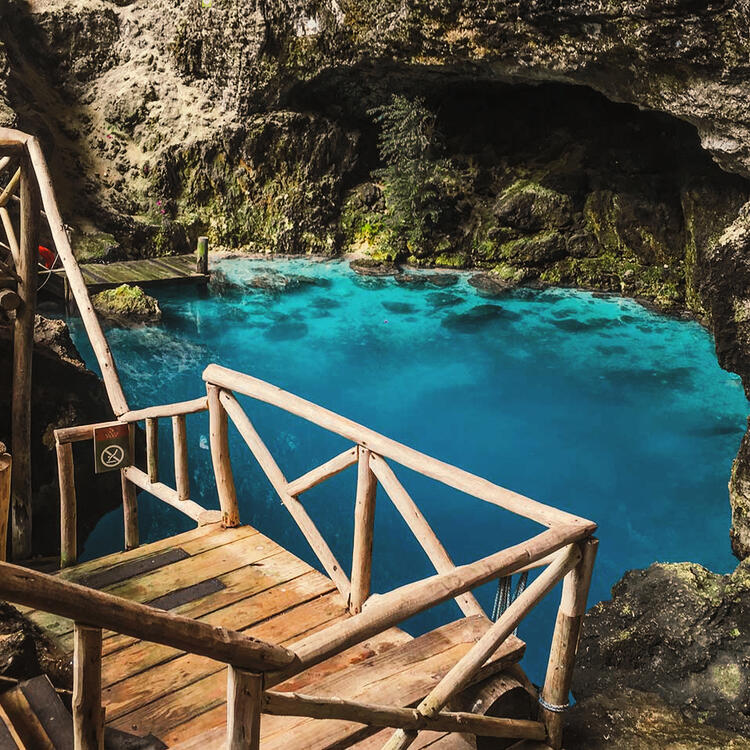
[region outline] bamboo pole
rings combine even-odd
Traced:
[[[351,590],[349,609],[352,614],[359,613],[370,592],[372,563],[375,508],[377,483],[369,464],[370,451],[360,446],[358,450],[358,476],[355,505]]]
[[[402,586],[386,594],[372,598],[361,613],[331,626],[321,632],[310,635],[295,643],[295,651],[300,659],[294,674],[320,662],[431,607],[453,598],[499,577],[511,574],[524,565],[579,540],[592,531],[575,525],[547,530],[528,540],[467,565],[457,567],[452,571]],[[290,675],[280,672],[268,685],[276,684]]]
[[[15,560],[29,558],[32,547],[31,425],[32,381],[32,368],[37,286],[37,260],[39,240],[39,195],[30,163],[25,157],[22,162],[21,193],[20,250],[16,268],[20,278],[17,291],[22,303],[15,315],[13,334],[12,439],[13,464],[12,469],[12,555]]]
[[[541,697],[541,719],[547,727],[548,745],[555,750],[560,750],[562,743],[564,711],[568,704],[572,676],[593,569],[594,562],[598,547],[598,540],[592,538],[584,541],[580,545],[582,555],[579,563],[564,579],[561,603],[558,611],[545,681]]]
[[[159,454],[158,431],[158,418],[146,418],[146,440],[147,468],[149,479],[153,484],[159,482]]]
[[[185,415],[172,416],[172,423],[175,479],[178,501],[188,501],[190,497],[188,456],[188,448],[186,426],[186,419]]]
[[[58,207],[52,182],[46,162],[37,138],[27,137],[26,144],[36,175],[43,205],[47,215],[49,226],[57,251],[67,275],[71,291],[75,299],[80,315],[100,368],[112,409],[117,417],[130,410],[121,385],[114,360],[96,314],[93,308],[83,276],[71,248]]]
[[[415,471],[475,497],[499,506],[546,526],[577,524],[588,526],[591,522],[523,496],[494,484],[482,478],[438,460],[388,438],[331,411],[256,378],[211,363],[203,372],[203,379],[208,383],[249,396],[287,411],[344,437],[380,455],[393,460]]]
[[[0,562],[7,561],[7,548],[8,526],[10,508],[11,492],[11,482],[12,460],[10,455],[5,452],[5,445],[0,442]]]
[[[289,483],[286,488],[287,493],[293,496],[297,496],[311,489],[321,483],[343,471],[357,462],[358,458],[358,452],[356,446],[345,451]]]
[[[77,560],[77,503],[76,498],[72,444],[56,442],[56,448],[60,497],[61,539],[60,566],[64,568],[74,564]]]
[[[262,641],[236,631],[165,611],[39,572],[8,563],[0,563],[0,598],[93,626],[142,640],[160,644],[249,670],[260,671],[283,668],[296,663],[296,654],[283,647]]]
[[[138,548],[139,544],[139,530],[138,513],[137,494],[135,485],[131,482],[126,473],[125,469],[121,469],[121,488],[122,492],[125,546],[126,550]],[[135,444],[135,424],[129,424],[129,443],[131,462],[134,460]]]
[[[286,479],[241,406],[231,394],[220,391],[220,404],[230,417],[284,504],[292,516],[326,571],[345,599],[349,599],[350,583],[332,552],[307,512],[297,498],[290,495],[286,492],[287,483]]]
[[[75,750],[104,750],[104,710],[102,706],[102,681],[101,677],[102,655],[102,629],[89,627],[76,622],[74,627],[73,694],[72,700],[73,714],[74,744]]]
[[[263,684],[263,675],[244,671],[230,666],[228,670],[227,701],[227,750],[260,750],[260,730],[262,714]]]
[[[386,461],[375,454],[370,454],[370,467],[412,532],[415,538],[422,547],[438,573],[445,573],[455,569],[455,564],[413,500],[403,487]],[[484,610],[470,591],[456,598],[456,602],[465,616],[480,615],[486,617]]]
[[[542,740],[545,736],[545,727],[540,722],[506,718],[498,718],[465,712],[455,712],[443,711],[433,717],[425,717],[413,708],[405,708],[347,700],[337,697],[323,697],[292,693],[266,691],[263,704],[264,712],[274,715],[304,716],[319,719],[332,719],[359,723],[374,727],[400,727],[404,729],[468,733],[484,736],[503,738],[523,738]]]
[[[209,411],[209,428],[211,456],[216,483],[220,506],[222,511],[222,524],[227,527],[237,527],[240,523],[238,504],[231,463],[229,449],[227,412],[219,397],[220,392],[218,388],[209,384],[207,388],[207,395]]]

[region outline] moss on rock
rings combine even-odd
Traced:
[[[92,302],[97,312],[103,317],[113,322],[123,325],[154,323],[161,320],[161,310],[156,299],[146,294],[140,287],[123,284],[116,288],[103,291],[93,296]]]

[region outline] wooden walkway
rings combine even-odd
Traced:
[[[332,581],[248,525],[226,530],[212,523],[168,539],[65,569],[58,576],[84,585],[276,643],[287,645],[348,617],[347,604]],[[170,747],[204,749],[224,747],[226,740],[226,665],[209,659],[129,637],[104,632],[102,676],[107,725],[139,736],[153,734]],[[490,622],[476,615],[456,621],[416,639],[397,628],[390,629],[282,683],[277,689],[405,706],[414,705],[426,695],[487,630]],[[351,746],[371,747],[369,736],[377,734],[381,745],[394,730],[381,731],[351,722],[268,715],[262,723],[262,748],[283,750]],[[66,652],[73,652],[73,622],[44,612],[28,610],[32,619],[55,636]],[[481,678],[497,672],[521,659],[525,644],[511,636],[484,666]],[[418,748],[440,743],[440,750],[473,747],[464,736],[423,731]]]
[[[208,282],[210,275],[196,272],[196,256],[192,254],[100,264],[84,264],[80,266],[82,275],[89,292],[94,293],[125,284],[136,284],[144,288],[150,288],[167,285],[182,284],[204,285]],[[55,296],[68,299],[66,272],[61,269],[53,272],[45,286]],[[39,275],[44,282],[45,272]]]

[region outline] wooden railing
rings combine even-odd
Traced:
[[[335,585],[346,599],[352,616],[296,643],[294,652],[1,562],[0,596],[75,620],[75,750],[93,750],[101,747],[101,628],[229,662],[227,740],[229,749],[258,748],[262,713],[339,719],[395,729],[386,750],[406,749],[422,728],[544,741],[554,749],[561,747],[562,720],[597,546],[594,523],[530,499],[401,444],[334,413],[255,378],[212,364],[203,372],[208,395],[195,401],[130,411],[111,354],[68,241],[45,160],[36,138],[0,127],[0,170],[19,165],[0,197],[0,218],[6,235],[1,262],[18,286],[14,328],[13,408],[13,553],[16,559],[30,552],[31,508],[30,461],[30,396],[37,251],[41,218],[45,219],[95,355],[117,422],[132,425],[146,421],[146,468],[130,465],[121,470],[126,549],[139,545],[136,488],[140,487],[199,522],[221,520],[225,526],[238,526],[240,515],[229,450],[229,420],[233,422]],[[454,599],[465,615],[484,614],[472,590],[490,581],[533,568],[545,568],[444,677],[415,709],[272,691],[283,680],[437,604]],[[563,588],[541,701],[541,721],[525,721],[445,710],[450,700],[481,673],[482,665],[539,601],[562,580]],[[395,474],[391,461],[462,492],[541,524],[547,529],[529,539],[467,565],[457,566]],[[234,394],[266,402],[348,439],[352,447],[294,480],[288,481]],[[436,575],[378,595],[371,593],[374,510],[377,484],[381,485],[436,569]],[[357,471],[353,556],[349,578],[304,507],[300,495],[356,463]],[[190,499],[185,415],[209,409],[211,455],[221,512],[206,511]],[[93,438],[94,425],[55,431],[61,494],[61,563],[68,566],[77,558],[75,482],[72,443]],[[172,419],[176,488],[166,486],[159,477],[158,419]],[[18,235],[5,205],[16,189],[20,206]],[[0,472],[0,526],[2,522],[3,484]]]
[[[0,562],[7,561],[7,548],[8,526],[10,511],[12,458],[6,451],[6,446],[0,442]]]
[[[77,538],[77,509],[73,449],[73,443],[92,440],[96,428],[127,424],[130,429],[130,452],[132,464],[121,469],[121,479],[125,538],[124,549],[135,549],[139,544],[138,510],[136,494],[138,487],[180,511],[200,525],[222,520],[220,513],[207,509],[190,499],[190,489],[186,416],[207,410],[207,398],[203,397],[194,400],[127,412],[123,414],[119,421],[56,429],[55,435],[60,493],[61,541],[60,566],[66,567],[75,563],[78,557]],[[175,489],[160,481],[158,428],[159,418],[171,418],[173,441]],[[135,425],[140,422],[146,422],[146,471],[135,466]]]

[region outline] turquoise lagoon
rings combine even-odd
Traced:
[[[162,325],[132,330],[111,329],[108,336],[133,408],[193,398],[204,392],[201,371],[213,361],[271,382],[421,450],[533,498],[598,521],[601,542],[590,603],[604,599],[625,570],[661,561],[695,561],[722,573],[734,567],[729,545],[728,477],[749,409],[738,378],[718,368],[710,335],[696,323],[661,316],[628,299],[569,290],[521,290],[497,299],[482,297],[461,273],[453,285],[408,284],[389,278],[359,277],[344,262],[226,259],[215,263],[227,280],[206,291],[177,289],[158,294],[164,313]],[[469,562],[538,532],[536,525],[395,466],[398,475],[457,562]],[[269,406],[243,399],[243,404],[288,478],[294,478],[346,448],[345,441]],[[231,451],[243,519],[313,564],[317,562],[236,431],[231,432]],[[434,572],[381,489],[375,528],[374,590],[383,591]],[[355,468],[305,494],[304,503],[345,568],[351,558]],[[192,496],[206,507],[218,507],[209,458],[207,416],[197,415],[188,419]],[[554,592],[519,630],[530,645],[524,661],[532,677],[541,680],[557,596]],[[140,496],[141,537],[151,540],[191,527],[186,518],[145,495]],[[122,538],[121,511],[105,517],[86,543],[86,557],[118,548]],[[454,617],[459,610],[447,603],[408,622],[414,634]],[[280,274],[307,278],[279,293],[250,285],[260,275],[273,281]],[[74,338],[91,367],[95,362],[79,324],[72,322]],[[162,457],[170,456],[171,430],[167,419],[161,426]],[[477,593],[489,611],[495,590],[490,584]],[[169,482],[171,467],[165,459],[164,476]]]

